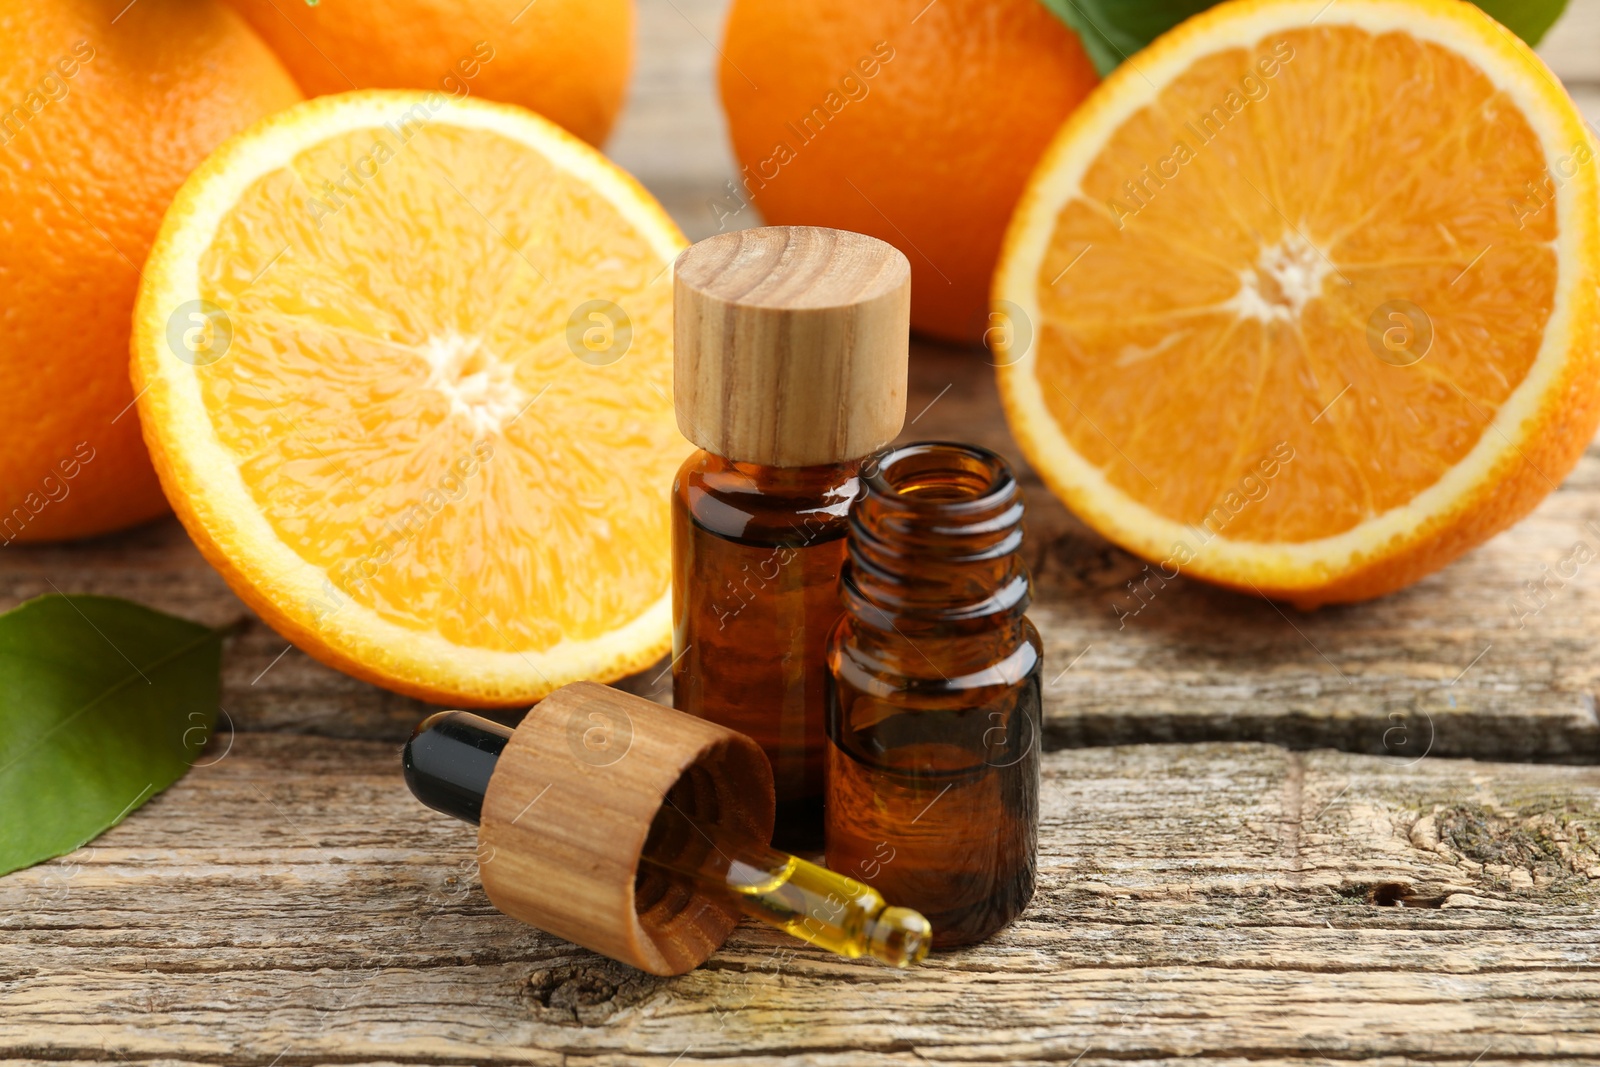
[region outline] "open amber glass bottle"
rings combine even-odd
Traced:
[[[1042,658],[1040,637],[1024,614],[1031,597],[1031,582],[1021,555],[1023,506],[1016,482],[1001,457],[975,446],[926,442],[897,448],[868,461],[861,471],[863,490],[853,507],[840,591],[846,612],[831,635],[829,653],[826,845],[827,865],[923,912],[934,926],[936,948],[971,943],[991,935],[1017,917],[1034,892],[1037,846]]]

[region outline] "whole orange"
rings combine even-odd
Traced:
[[[277,52],[307,94],[317,95],[372,88],[432,90],[459,97],[472,95],[531,108],[595,146],[604,141],[624,101],[633,56],[634,0],[345,0],[322,0],[314,6],[303,0],[228,0]]]
[[[277,59],[235,13],[213,0],[9,0],[0,18],[0,264],[3,326],[0,330],[0,544],[87,536],[148,519],[167,509],[143,443],[128,372],[130,323],[140,272],[166,207],[184,178],[220,142],[264,115],[300,100],[300,93]]]
[[[717,211],[722,227],[744,223],[739,205],[751,197],[769,224],[824,225],[867,233],[896,245],[913,264],[912,321],[918,331],[949,340],[972,341],[983,335],[990,282],[1007,222],[1034,165],[1062,122],[1099,80],[1078,39],[1036,0],[733,0],[723,38],[719,88],[742,175]]]

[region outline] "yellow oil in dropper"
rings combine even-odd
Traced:
[[[653,823],[642,857],[646,864],[668,874],[694,882],[695,887],[731,899],[745,915],[847,958],[868,957],[894,967],[906,967],[925,959],[932,939],[931,924],[916,910],[889,906],[879,893],[857,880],[763,845],[711,832],[692,821],[670,796]]]

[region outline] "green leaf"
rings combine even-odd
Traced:
[[[1040,0],[1046,7],[1078,35],[1092,60],[1103,77],[1157,37],[1193,15],[1214,6],[1214,0]],[[1535,46],[1563,11],[1567,0],[1479,0],[1479,6],[1530,44]]]
[[[214,630],[122,600],[107,597],[46,595],[0,616],[0,875],[70,851],[91,840],[183,775],[203,748],[213,726],[220,693],[221,630]]]
[[[1178,23],[1214,5],[1214,0],[1041,0],[1045,6],[1079,36],[1089,56],[1102,76],[1108,74],[1125,60]]]
[[[1568,0],[1476,0],[1478,6],[1525,41],[1531,46],[1536,46],[1563,12]]]

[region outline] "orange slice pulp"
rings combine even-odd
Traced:
[[[652,197],[602,156],[545,120],[521,109],[419,93],[365,92],[315,99],[270,118],[226,144],[191,177],[170,209],[146,269],[135,319],[133,370],[145,435],[168,497],[203,553],[268,622],[312,655],[360,677],[426,699],[472,705],[524,704],[573,679],[612,679],[653,662],[670,646],[668,504],[672,474],[689,448],[673,424],[670,365],[671,261],[686,242]]]
[[[1121,67],[1068,122],[1044,157],[1013,220],[993,293],[1011,328],[998,345],[1002,401],[1024,451],[1054,492],[1104,535],[1162,568],[1309,605],[1388,593],[1443,565],[1525,514],[1571,469],[1600,422],[1600,218],[1594,141],[1563,88],[1527,47],[1469,3],[1440,0],[1235,0],[1190,20]]]

